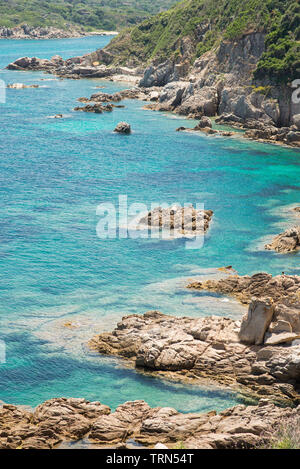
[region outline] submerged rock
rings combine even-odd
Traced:
[[[124,134],[130,134],[131,132],[131,125],[126,122],[120,122],[116,127],[114,130],[114,132]]]
[[[280,234],[272,241],[272,243],[266,245],[264,249],[270,250],[274,250],[279,253],[287,253],[295,251],[300,249],[300,226],[296,226],[298,227],[291,228]]]
[[[39,88],[39,85],[35,84],[31,85],[26,85],[22,83],[15,83],[11,84],[8,84],[7,87],[9,89],[18,89],[35,88]]]

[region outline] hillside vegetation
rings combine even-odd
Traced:
[[[149,16],[159,12],[168,8],[176,2],[176,0],[64,0],[57,0],[53,1],[41,0],[0,0],[0,26],[7,27],[13,27],[18,26],[24,23],[34,27],[42,27],[51,26],[62,29],[66,29],[69,24],[76,25],[88,30],[104,29],[109,30],[113,30],[139,23]]]
[[[179,62],[189,57],[191,61],[218,45],[221,40],[234,40],[249,32],[266,32],[266,51],[259,62],[256,74],[257,79],[267,76],[275,80],[286,80],[287,75],[290,79],[300,78],[300,10],[299,1],[290,0],[219,0],[185,0],[170,9],[146,20],[137,26],[124,31],[108,45],[108,50],[114,54],[118,62],[144,63],[152,61],[161,61],[171,58]]]

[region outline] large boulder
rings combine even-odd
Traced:
[[[253,300],[249,306],[248,312],[243,318],[239,334],[239,338],[241,342],[250,345],[259,345],[263,343],[265,334],[268,329],[273,317],[274,311],[274,305],[272,300],[267,298],[268,299],[257,299]]]
[[[114,132],[124,134],[130,134],[131,132],[131,128],[130,124],[129,124],[125,122],[120,122],[116,127],[114,130]]]
[[[206,116],[202,116],[200,120],[197,125],[196,124],[195,130],[206,128],[212,128],[212,122],[210,118]]]

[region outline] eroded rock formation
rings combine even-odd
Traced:
[[[289,229],[275,237],[273,241],[265,246],[265,249],[270,250],[274,250],[279,253],[285,254],[287,253],[296,251],[300,249],[300,226],[297,226]]]
[[[248,304],[251,300],[252,297],[261,298],[266,296],[271,298],[276,302],[282,302],[297,303],[300,297],[300,276],[294,275],[287,275],[283,274],[274,277],[270,274],[266,273],[258,273],[252,276],[245,276],[231,275],[219,280],[210,280],[203,282],[194,282],[188,285],[188,288],[213,291],[226,295],[230,295],[234,296],[243,303]]]
[[[64,441],[87,439],[93,444],[100,448],[126,448],[129,441],[134,441],[145,447],[152,447],[163,444],[172,450],[179,442],[183,443],[185,448],[201,449],[250,448],[257,447],[271,439],[273,427],[284,421],[299,417],[300,413],[300,406],[294,409],[288,408],[283,409],[276,407],[266,400],[261,400],[259,406],[249,406],[239,405],[218,414],[214,411],[201,414],[182,414],[171,408],[152,408],[143,401],[128,402],[119,406],[113,414],[108,407],[97,402],[91,403],[83,399],[68,399],[60,398],[44,402],[33,411],[10,405],[0,404],[0,449],[50,449],[58,447]]]
[[[152,210],[138,221],[137,228],[147,227],[147,228],[167,230],[172,235],[181,237],[184,236],[193,237],[205,233],[208,229],[214,213],[210,210],[202,210],[196,209],[192,206],[187,207],[183,207],[176,205],[167,208],[157,207]]]
[[[270,396],[275,402],[290,401],[298,401],[300,397],[298,390],[300,383],[300,349],[297,345],[293,346],[279,345],[274,346],[260,345],[246,345],[241,342],[239,336],[241,322],[226,318],[215,317],[199,318],[182,318],[167,316],[157,311],[153,311],[142,315],[133,315],[124,317],[113,332],[100,334],[91,340],[90,346],[102,354],[119,356],[130,360],[135,367],[154,372],[176,379],[189,380],[200,382],[207,379],[238,389],[245,395],[256,396]]]

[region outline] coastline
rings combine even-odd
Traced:
[[[0,438],[0,449],[58,449],[68,442],[88,441],[91,448],[106,449],[159,449],[163,443],[165,449],[258,449],[264,445],[271,445],[275,438],[274,427],[282,424],[283,420],[291,425],[300,417],[300,406],[294,409],[276,407],[266,399],[261,399],[257,406],[239,405],[221,412],[218,415],[215,411],[200,414],[180,413],[171,408],[152,408],[144,401],[131,401],[121,405],[113,413],[109,407],[98,402],[90,402],[80,398],[57,398],[45,402],[32,411],[6,404],[0,404],[0,422],[3,428]]]
[[[77,29],[71,29],[71,31],[66,30],[62,30],[54,28],[30,28],[24,29],[20,27],[12,28],[4,28],[0,26],[0,40],[35,40],[68,39],[74,39],[86,37],[101,36],[116,36],[120,33],[117,31],[90,31],[90,32]]]
[[[135,87],[128,90],[127,97],[151,102],[143,108],[155,111],[170,112],[189,119],[200,119],[198,112],[182,112],[182,106],[174,105],[174,98],[182,84],[175,81],[164,86],[144,86],[143,83],[146,72],[142,67],[133,68],[118,66],[105,65],[105,52],[100,50],[86,56],[71,58],[64,61],[58,56],[50,60],[42,60],[35,57],[31,58],[25,57],[19,59],[7,66],[8,70],[33,71],[42,71],[64,79],[99,78],[106,80],[118,82],[127,82]],[[215,124],[231,128],[233,131],[214,130],[211,125],[207,128],[181,128],[176,130],[191,132],[201,132],[213,136],[222,136],[228,138],[238,138],[261,143],[296,149],[300,149],[300,134],[294,126],[282,128],[276,128],[272,125],[251,119],[243,124],[236,122],[236,118],[229,115],[214,115],[207,119],[214,119]],[[98,57],[99,53],[104,62],[100,65]],[[90,98],[84,98],[91,103],[95,94]]]
[[[245,444],[249,444],[250,447],[256,447],[254,446],[258,444],[258,441],[255,437],[251,440],[248,436],[249,440],[250,441],[246,441],[244,435],[243,438],[237,436],[238,432],[234,433],[232,433],[230,437],[230,441],[227,439],[229,438],[227,434],[225,440],[223,438],[223,433],[221,432],[222,437],[219,439],[223,441],[219,443],[218,436],[216,439],[216,434],[213,434],[213,436],[211,436],[211,441],[209,438],[209,442],[205,441],[206,440],[199,436],[199,440],[196,444],[197,444],[201,447],[206,446],[204,445],[212,446],[212,448],[214,444],[213,442],[214,440],[216,445],[220,445],[221,448],[225,447],[230,448],[236,446],[232,446],[233,444],[233,438],[234,440],[234,445],[240,444],[244,445]],[[156,439],[148,439],[147,441],[148,436],[144,437],[146,436],[142,435],[142,438],[138,432],[137,441],[138,441],[142,444],[152,445],[156,442],[161,442],[160,437],[155,440]],[[177,373],[178,372],[159,370],[156,374],[163,377],[167,376],[173,379],[173,378],[176,379]],[[40,441],[42,440],[39,440],[35,442],[29,441],[25,442],[25,444],[21,443],[22,448],[23,447],[40,447],[35,445],[41,445],[42,448],[44,443]],[[103,445],[109,444],[111,444],[111,442],[118,444],[124,445],[124,436],[121,438],[118,437],[114,438],[111,437],[111,439],[108,444],[107,442]],[[259,414],[261,408],[265,406],[269,406],[270,404],[263,401],[262,402],[259,406],[255,407],[254,413],[256,419],[256,411]],[[277,411],[273,410],[278,408],[270,407],[265,407],[266,413],[267,416],[267,412],[271,412],[275,415]],[[110,80],[114,79],[117,81],[125,81],[120,79],[119,80],[120,75],[114,75],[110,77],[105,78]],[[146,99],[150,100],[153,99],[153,95],[151,99],[150,93],[154,93],[158,91],[157,90],[149,89],[151,90],[147,90],[148,98]],[[177,442],[172,441],[172,437],[170,443],[170,439],[169,435],[165,437],[165,443],[168,444],[174,444]],[[236,419],[237,422],[239,418],[239,425],[242,418],[243,419],[238,409]],[[195,445],[195,441],[196,440],[192,440],[193,442],[194,443],[190,443],[190,441],[188,438],[191,438],[191,435],[186,436],[185,434],[183,438],[187,438],[188,444],[192,444]],[[187,379],[188,380],[192,380],[193,382],[194,378],[191,376],[183,376],[183,380]],[[174,413],[175,416],[176,414],[176,419],[174,418],[175,421],[177,419],[179,422],[182,417],[181,418],[181,413],[179,417],[179,415]],[[233,410],[227,410],[228,414],[233,414],[236,412]],[[145,92],[145,89],[139,87],[138,92]],[[101,440],[102,436],[102,433],[99,439],[101,445],[102,444],[103,444],[103,440]],[[274,144],[275,142],[273,142],[268,141],[264,142],[262,143],[270,143]],[[60,436],[60,440],[61,439],[64,441],[65,436]],[[135,97],[132,99],[145,99],[141,97],[140,98],[136,97]],[[135,433],[135,428],[132,432],[133,435],[137,435]],[[82,436],[84,436],[88,435],[88,431],[87,433],[83,433]],[[48,428],[50,423],[46,421],[47,427]],[[96,433],[91,438],[94,442],[94,437]],[[132,74],[127,76],[132,78]],[[39,430],[37,430],[37,435],[39,435]],[[53,441],[57,441],[56,436]],[[268,430],[265,426],[264,431]],[[293,396],[291,396],[293,401],[294,400]],[[58,443],[54,443],[53,446],[54,446]],[[275,143],[277,144],[282,144],[277,142]],[[206,415],[206,422],[208,418]],[[290,411],[289,409],[287,413],[291,412]],[[283,415],[284,414],[281,414],[281,419]],[[43,425],[40,426],[44,429]],[[129,93],[130,94],[126,96],[128,97],[131,94]],[[175,111],[171,111],[175,113],[177,112]],[[215,373],[215,370],[213,370],[213,373]],[[103,425],[103,422],[101,422],[101,425]],[[127,75],[123,75],[122,77],[126,76]],[[290,148],[291,147],[287,145],[287,147],[289,147]],[[295,400],[295,402],[299,402],[297,401]],[[168,415],[169,419],[170,415]],[[134,423],[135,427],[136,423]],[[250,428],[250,432],[251,434],[251,430]],[[255,443],[254,445],[254,441],[255,439]],[[2,442],[2,444],[6,444],[4,443]],[[193,448],[196,446],[192,446]],[[260,143],[260,140],[256,140],[259,141]],[[149,373],[151,373],[150,370]],[[207,436],[204,437],[207,438]],[[20,443],[20,441],[17,442]],[[246,396],[246,391],[245,394]],[[14,412],[16,411],[15,409]],[[148,419],[148,414],[147,417]],[[214,417],[216,416],[211,416]],[[77,438],[78,434],[76,437]],[[97,436],[96,439],[97,441]]]

